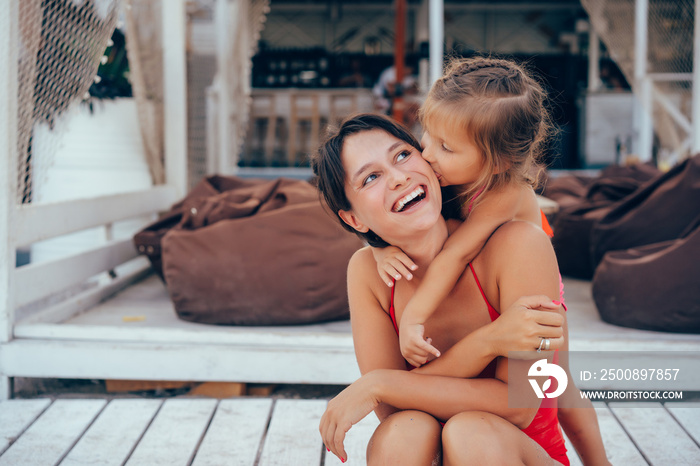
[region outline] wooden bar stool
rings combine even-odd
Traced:
[[[290,113],[288,147],[288,162],[289,166],[293,166],[297,165],[298,156],[301,151],[303,164],[306,150],[306,141],[310,146],[310,150],[314,150],[319,143],[320,127],[319,95],[310,93],[292,94],[290,97]],[[300,126],[300,123],[310,123],[310,134],[307,136]]]
[[[351,93],[335,93],[330,96],[330,102],[329,119],[328,124],[337,127],[339,126],[341,121],[347,116],[358,112],[358,101],[357,94]]]
[[[254,94],[251,104],[249,127],[249,134],[247,138],[247,152],[250,159],[254,159],[262,155],[262,165],[267,166],[271,165],[275,143],[277,124],[276,99],[274,94],[270,93],[268,94]],[[264,138],[262,132],[255,131],[260,126],[265,127]],[[259,136],[257,148],[253,148],[253,141]]]

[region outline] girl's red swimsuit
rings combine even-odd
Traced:
[[[522,431],[545,449],[551,457],[566,466],[570,465],[566,452],[565,444],[557,416],[557,400],[553,398],[544,398],[531,424]],[[469,265],[476,283],[487,306],[491,321],[495,321],[500,315],[487,299],[471,263]],[[495,359],[479,374],[478,378],[495,378]],[[395,314],[394,301],[394,285],[391,292],[391,299],[389,313],[398,336],[398,328]],[[555,351],[554,363],[558,362],[558,355]]]

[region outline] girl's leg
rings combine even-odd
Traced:
[[[400,411],[390,416],[381,423],[374,433],[368,444],[367,451],[367,466],[379,465],[383,466],[398,465],[418,465],[423,466],[430,465],[439,466],[441,449],[441,425],[435,418],[423,412],[417,411]]]
[[[443,428],[442,434],[443,462],[444,466],[478,464],[501,465],[560,465],[562,464],[552,459],[543,448],[514,425],[500,417],[489,413],[473,411],[460,413],[449,420]]]

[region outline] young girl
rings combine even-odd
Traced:
[[[442,250],[431,262],[422,281],[404,309],[398,328],[401,353],[408,362],[417,367],[426,363],[431,355],[440,356],[439,351],[424,334],[424,323],[450,293],[462,275],[492,235],[501,225],[512,220],[526,221],[541,226],[550,237],[552,233],[539,207],[533,188],[539,166],[538,161],[544,141],[551,127],[544,104],[545,94],[541,86],[518,65],[507,60],[478,57],[453,61],[441,78],[434,83],[420,112],[424,133],[421,141],[423,158],[430,163],[442,187],[451,187],[460,203],[460,213],[465,222],[447,239]],[[558,412],[559,421],[586,464],[608,464],[592,406],[587,400],[581,400],[577,389],[566,392]],[[383,249],[372,248],[382,279],[390,286],[403,275],[409,280],[417,266],[399,249],[391,246]],[[410,193],[394,205],[392,211],[399,213],[413,202],[414,193]],[[568,355],[558,362],[568,367]],[[560,301],[563,300],[563,286],[560,279]]]
[[[435,81],[421,110],[423,156],[431,165],[442,187],[451,186],[461,204],[460,213],[465,222],[447,241],[442,251],[429,266],[423,282],[406,307],[399,328],[401,354],[411,364],[419,368],[432,355],[440,357],[439,351],[424,334],[424,324],[450,292],[466,268],[498,227],[511,220],[527,221],[539,225],[551,236],[551,230],[539,208],[533,187],[539,166],[537,160],[550,127],[544,104],[545,93],[540,85],[519,66],[511,61],[479,57],[452,61],[442,79]],[[416,265],[399,248],[373,249],[380,274],[389,287],[402,275],[410,280]],[[393,207],[398,212],[410,204],[412,192]]]

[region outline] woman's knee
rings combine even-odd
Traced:
[[[368,466],[377,465],[406,464],[424,465],[433,463],[440,456],[441,430],[441,425],[435,418],[426,413],[418,411],[400,411],[390,416],[381,423],[371,438],[367,448],[367,462]]]
[[[489,464],[505,464],[514,456],[503,447],[505,420],[495,415],[484,412],[474,411],[472,412],[464,412],[454,416],[446,423],[442,431],[442,446],[445,465],[456,464],[483,464],[487,459]]]

